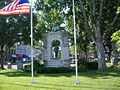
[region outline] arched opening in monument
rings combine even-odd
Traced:
[[[61,50],[60,41],[58,40],[53,40],[52,43],[52,49],[51,47],[52,51],[52,58],[59,59],[61,59]]]

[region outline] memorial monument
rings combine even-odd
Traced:
[[[44,59],[45,67],[70,67],[69,51],[69,44],[68,37],[68,33],[64,31],[57,31],[55,32],[50,32],[43,34],[43,37],[44,41],[43,39],[44,45],[43,49],[44,53]],[[54,40],[58,40],[60,43],[60,47],[56,45],[56,46],[53,47],[52,44]],[[61,56],[60,57],[59,59],[58,56],[58,51],[59,51]],[[53,52],[54,50],[54,54],[53,56]]]

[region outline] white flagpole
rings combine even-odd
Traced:
[[[31,14],[30,12],[31,16],[30,20],[31,26],[31,73],[32,77],[31,84],[34,84],[35,83],[34,78],[33,63],[33,16],[32,11],[33,13],[32,6],[33,6],[32,3],[33,5],[32,0],[31,1],[31,9],[30,7],[31,10]]]
[[[74,27],[74,40],[75,52],[75,59],[76,69],[75,67],[76,71],[76,79],[75,84],[78,85],[79,85],[78,78],[78,71],[77,58],[77,53],[76,40],[76,27],[75,14],[75,9],[74,0],[73,1],[73,15]]]

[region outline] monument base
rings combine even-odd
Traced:
[[[65,60],[53,59],[54,60],[49,60],[45,61],[45,67],[68,67],[69,69],[70,65],[70,60]]]

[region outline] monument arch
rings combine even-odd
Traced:
[[[43,36],[44,40],[43,39],[44,44],[43,51],[44,51],[44,55],[45,67],[70,67],[69,51],[69,44],[68,37],[68,33],[64,31],[58,31],[56,32],[49,32],[44,34]],[[58,41],[59,42],[58,46],[56,43],[53,45],[53,43],[54,41]],[[58,51],[54,51],[54,56],[53,53],[53,46],[54,46],[54,50],[55,49],[56,47],[56,50],[58,49]],[[60,58],[58,58],[58,55],[60,55]]]

